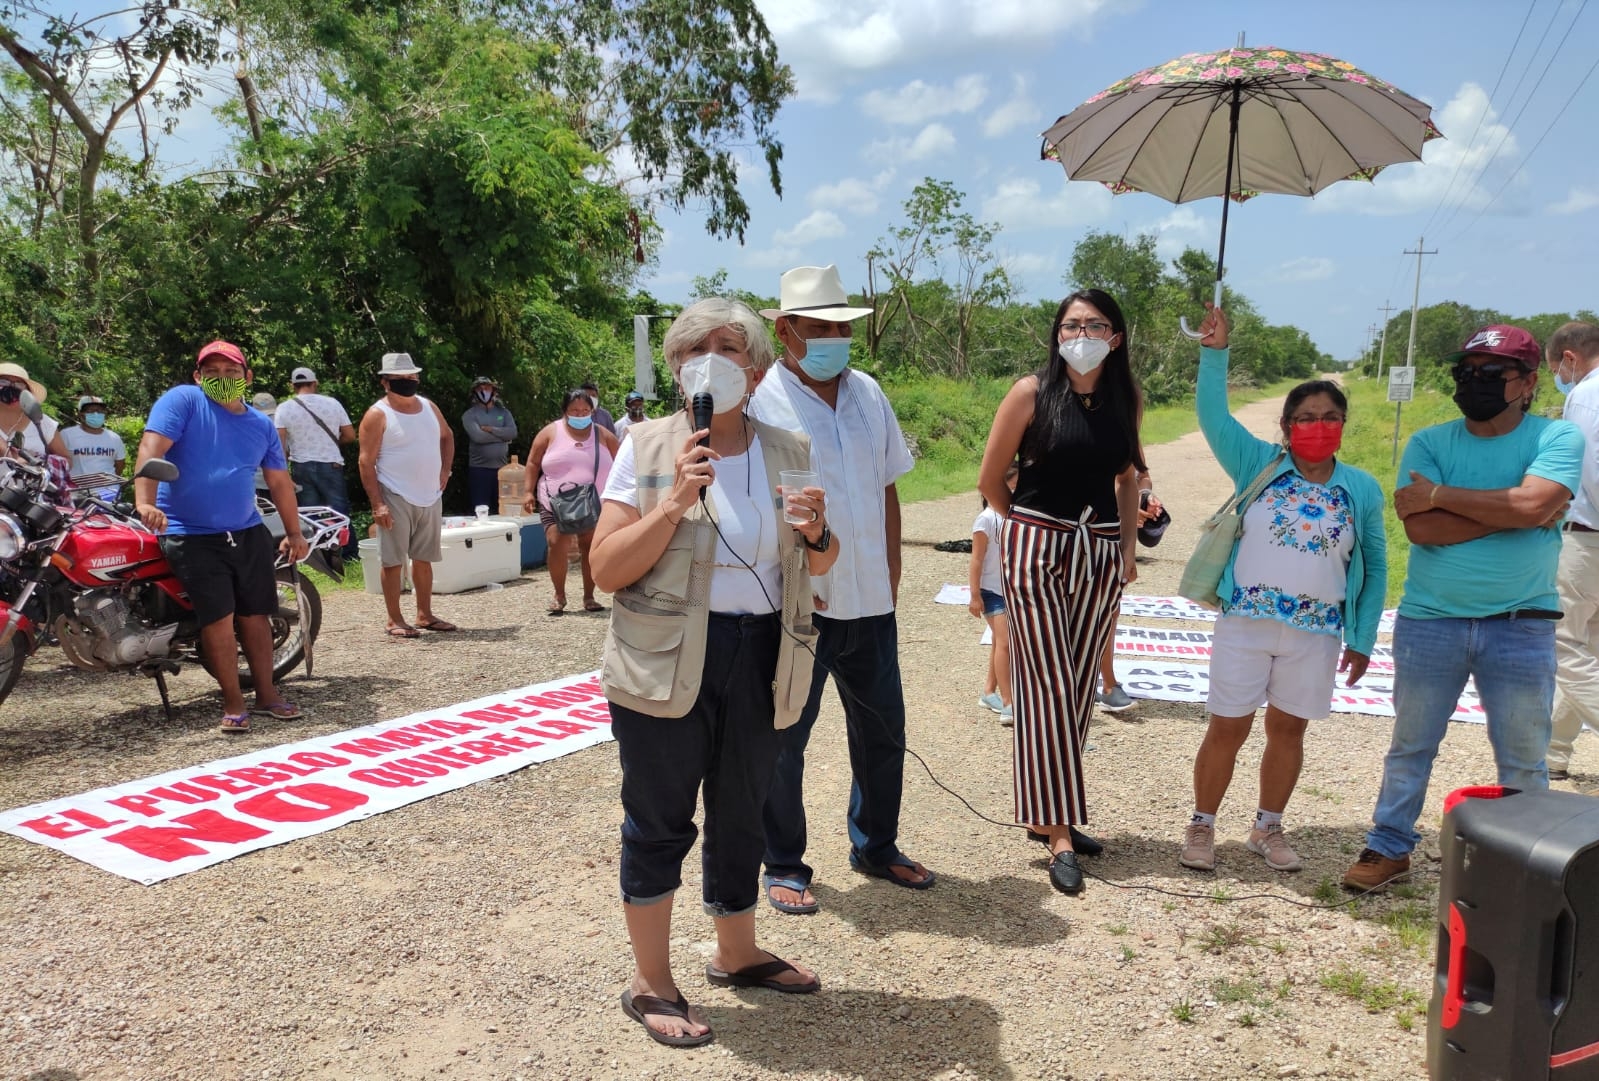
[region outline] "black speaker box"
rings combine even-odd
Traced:
[[[1570,793],[1485,787],[1460,789],[1445,799],[1435,987],[1429,1012],[1428,1062],[1431,1081],[1599,1081],[1599,799]]]

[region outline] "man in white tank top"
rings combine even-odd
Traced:
[[[417,394],[421,370],[407,353],[384,354],[378,373],[386,394],[365,413],[359,428],[359,466],[362,482],[369,498],[378,535],[382,586],[388,618],[386,633],[395,638],[417,638],[421,630],[454,631],[457,626],[435,616],[431,610],[433,563],[441,560],[442,494],[450,476],[454,450],[454,435],[436,404]],[[410,560],[417,610],[415,626],[406,622],[399,606],[406,559]]]

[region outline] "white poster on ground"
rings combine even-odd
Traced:
[[[108,871],[147,885],[188,873],[254,850],[311,835],[612,739],[609,713],[595,672],[507,691],[353,730],[275,747],[0,813],[0,831],[55,849]]]

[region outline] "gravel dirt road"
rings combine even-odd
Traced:
[[[1286,822],[1306,869],[1275,874],[1241,845],[1252,817],[1260,734],[1247,745],[1218,826],[1220,865],[1213,875],[1180,869],[1175,850],[1191,804],[1191,761],[1203,731],[1202,706],[1153,703],[1096,722],[1087,763],[1092,826],[1107,846],[1083,895],[1068,899],[1049,888],[1043,849],[1010,824],[1010,732],[976,704],[986,657],[977,622],[962,608],[931,603],[942,582],[965,582],[965,556],[934,551],[933,542],[968,536],[976,494],[906,507],[901,631],[910,743],[942,785],[913,760],[907,768],[901,846],[940,874],[937,888],[918,894],[849,871],[844,816],[849,778],[840,711],[831,691],[810,750],[808,796],[820,915],[791,918],[762,907],[756,924],[764,946],[816,968],[824,990],[809,997],[710,988],[698,973],[710,953],[711,925],[698,909],[698,855],[691,856],[675,926],[674,960],[682,987],[706,1009],[719,1038],[702,1051],[659,1048],[617,1006],[631,966],[616,892],[619,773],[612,743],[146,888],[10,836],[0,843],[0,1076],[33,1081],[482,1078],[951,1079],[1413,1078],[1423,1073],[1437,871],[1428,859],[1407,895],[1316,909],[1361,846],[1390,724],[1345,714],[1311,725],[1304,774]],[[146,680],[76,673],[45,651],[0,712],[0,806],[13,807],[389,718],[596,668],[605,616],[546,617],[548,578],[536,571],[503,590],[441,598],[436,610],[464,630],[410,641],[385,640],[380,599],[348,590],[329,596],[315,678],[287,681],[306,718],[264,723],[237,741],[215,732],[219,710],[209,679],[196,668],[175,679],[176,719],[167,723]],[[1172,594],[1196,524],[1225,496],[1226,481],[1197,435],[1151,450],[1156,487],[1176,518],[1162,545],[1140,564],[1139,593]],[[1444,792],[1494,776],[1483,730],[1456,724],[1442,750],[1423,823],[1436,824]],[[1279,406],[1271,401],[1241,411],[1253,430],[1269,433]],[[1585,789],[1595,741],[1581,741],[1575,765]]]

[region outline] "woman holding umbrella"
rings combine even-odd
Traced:
[[[1198,418],[1206,441],[1240,493],[1259,487],[1259,494],[1243,512],[1243,529],[1217,590],[1222,608],[1215,627],[1210,670],[1209,725],[1194,764],[1195,809],[1185,833],[1179,863],[1195,870],[1214,870],[1214,820],[1233,773],[1236,756],[1251,729],[1257,707],[1264,699],[1266,742],[1260,768],[1259,808],[1245,846],[1277,871],[1297,871],[1303,864],[1283,834],[1282,815],[1300,774],[1307,720],[1329,714],[1338,668],[1351,687],[1364,675],[1377,633],[1386,587],[1386,549],[1382,490],[1372,475],[1336,460],[1348,403],[1340,387],[1317,379],[1298,385],[1286,395],[1281,420],[1282,445],[1255,438],[1230,413],[1227,406],[1228,322],[1221,308],[1210,305],[1200,329],[1202,347],[1197,390]]]
[[[1063,893],[1079,893],[1084,880],[1077,856],[1098,854],[1101,845],[1075,828],[1088,820],[1080,760],[1094,703],[1098,661],[1114,628],[1123,586],[1135,579],[1134,553],[1139,497],[1136,476],[1144,467],[1137,427],[1138,395],[1131,371],[1126,323],[1117,301],[1097,288],[1066,296],[1055,313],[1047,360],[1042,370],[1019,379],[999,407],[985,450],[979,480],[980,492],[1005,520],[1002,534],[1004,594],[1009,612],[1013,678],[1015,811],[1017,820],[1050,846],[1050,882]],[[1020,468],[1014,495],[1004,480],[1008,467],[1019,459]]]

